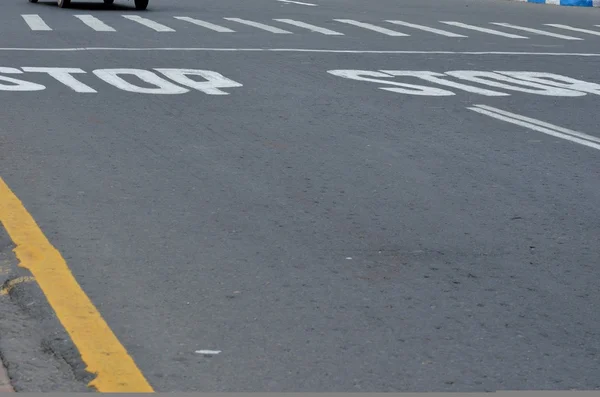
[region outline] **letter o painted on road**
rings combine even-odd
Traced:
[[[96,76],[111,85],[124,91],[135,93],[144,94],[166,95],[181,94],[189,92],[187,88],[179,86],[160,77],[151,71],[139,69],[99,69],[92,71]],[[133,76],[146,83],[153,86],[152,88],[146,87],[141,87],[127,81],[121,76]]]
[[[173,69],[159,68],[154,70],[156,70],[172,80],[184,86],[192,88],[210,95],[229,95],[228,93],[221,90],[221,88],[229,88],[242,87],[243,85],[225,77],[219,73],[207,70],[189,69]],[[195,76],[199,76],[205,79],[205,81],[197,81],[188,77],[188,75]]]

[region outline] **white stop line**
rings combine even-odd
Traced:
[[[92,71],[93,75],[102,81],[123,91],[140,94],[169,95],[184,94],[194,90],[210,95],[229,95],[222,89],[240,87],[244,86],[214,71],[195,69],[180,69],[160,68],[149,70],[126,68],[117,68],[115,69],[97,69]],[[47,87],[39,83],[8,76],[21,75],[26,73],[37,74],[46,74],[58,82],[78,93],[98,93],[95,89],[77,79],[76,75],[88,74],[84,70],[77,68],[51,67],[24,67],[20,69],[8,67],[0,67],[0,91],[25,92],[43,91]]]
[[[509,92],[517,92],[554,97],[578,97],[590,94],[600,95],[600,84],[592,83],[552,73],[520,71],[492,71],[460,70],[441,73],[428,71],[386,70],[373,71],[365,70],[343,70],[328,70],[329,74],[348,79],[376,83],[382,86],[378,89],[407,95],[428,96],[440,97],[456,95],[450,88],[490,97],[499,96],[509,96]],[[400,82],[398,78],[402,78],[406,81],[411,79],[430,83],[429,85],[413,84],[405,82]]]

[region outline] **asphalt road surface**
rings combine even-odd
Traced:
[[[0,17],[0,178],[5,187],[0,186],[0,269],[6,282],[0,301],[0,352],[17,391],[85,391],[89,382],[101,392],[127,385],[136,390],[175,391],[472,391],[600,388],[600,96],[600,9],[547,6],[498,0],[299,0],[151,0],[147,11],[136,11],[131,2],[75,2],[70,9],[59,9],[54,2],[3,1]],[[37,229],[18,208],[21,204],[59,255],[52,257]],[[116,373],[111,357],[133,371]],[[34,251],[42,254],[14,256],[12,248]],[[94,383],[85,366],[105,382]]]

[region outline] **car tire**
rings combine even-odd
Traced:
[[[58,7],[63,8],[67,8],[70,4],[70,0],[58,0],[57,3]]]
[[[149,0],[135,0],[135,6],[137,10],[146,10],[149,2]]]

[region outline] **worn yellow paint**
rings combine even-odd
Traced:
[[[31,282],[35,280],[34,277],[29,276],[25,276],[23,277],[19,277],[12,280],[8,281],[2,289],[0,289],[0,296],[4,296],[9,294],[12,289],[17,285],[23,283]]]
[[[19,261],[19,266],[28,269],[36,280],[54,311],[79,351],[88,371],[97,375],[89,385],[100,392],[116,393],[123,392],[139,392],[152,393],[153,389],[88,297],[76,281],[62,256],[51,244],[21,202],[0,177],[0,221],[4,226],[16,247],[14,251]]]
[[[5,275],[10,274],[11,271],[10,266],[0,264],[0,275]],[[5,261],[0,262],[1,263]],[[6,261],[7,263],[9,262],[7,261]]]

